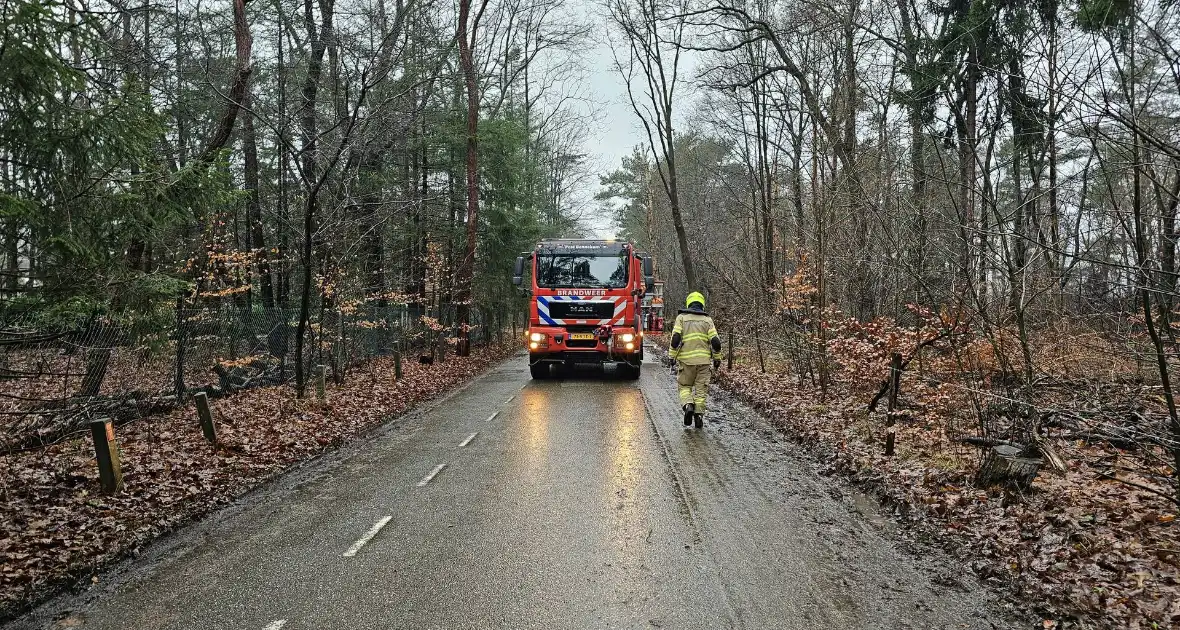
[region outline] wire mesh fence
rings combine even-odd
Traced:
[[[376,357],[416,351],[442,360],[454,348],[455,329],[440,324],[419,307],[402,305],[383,307],[321,308],[309,313],[301,356],[296,356],[299,319],[298,309],[263,309],[213,308],[176,310],[171,325],[150,327],[96,316],[79,325],[59,326],[13,319],[0,323],[0,452],[40,447],[86,427],[88,421],[102,416],[124,421],[167,410],[199,391],[214,397],[253,387],[293,382],[297,360],[309,376],[317,365],[324,365],[329,378],[342,383],[350,370]],[[505,320],[499,314],[474,309],[468,334],[474,346],[484,344],[503,332],[496,329]]]

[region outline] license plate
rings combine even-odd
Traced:
[[[595,338],[593,333],[570,333],[570,340],[592,340]]]

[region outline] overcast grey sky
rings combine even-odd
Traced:
[[[636,145],[647,143],[640,123],[627,101],[625,82],[614,68],[610,46],[604,34],[598,36],[594,46],[585,57],[590,95],[594,102],[588,104],[596,108],[599,121],[591,131],[591,146],[587,148],[598,155],[603,163],[601,167],[611,170],[618,168],[623,157],[630,154]],[[596,18],[603,24],[601,15]]]
[[[632,110],[627,100],[625,83],[615,69],[608,34],[606,15],[601,4],[592,0],[573,0],[568,6],[581,14],[582,18],[592,25],[592,34],[586,51],[577,60],[584,69],[581,90],[585,97],[575,108],[592,119],[583,151],[588,154],[589,163],[595,174],[594,178],[620,168],[622,157],[630,155],[636,145],[647,143],[639,121]],[[586,222],[602,237],[612,236],[614,231],[610,213],[596,212]],[[592,196],[599,188],[596,183],[586,194]]]
[[[637,145],[648,152],[648,140],[640,122],[629,104],[625,83],[614,65],[610,37],[618,37],[611,33],[605,9],[598,0],[572,0],[567,6],[592,25],[592,34],[587,50],[577,59],[584,70],[581,89],[586,98],[577,105],[580,112],[593,118],[583,151],[588,154],[595,175],[594,179],[619,168],[623,157],[630,155]],[[681,125],[693,102],[691,80],[695,67],[695,55],[685,52],[681,58],[681,83],[677,86],[678,107],[673,120]],[[606,212],[597,212],[586,222],[602,237],[614,236],[613,217]],[[596,183],[586,194],[591,196],[600,188]]]

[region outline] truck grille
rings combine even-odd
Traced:
[[[549,316],[554,319],[588,320],[593,319],[611,319],[614,314],[615,305],[611,302],[569,301],[549,301]]]
[[[585,349],[592,348],[596,348],[598,344],[598,339],[581,340],[569,339],[566,344],[568,348]]]

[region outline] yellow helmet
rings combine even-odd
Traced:
[[[699,292],[694,291],[689,294],[686,299],[686,307],[690,307],[692,303],[700,303],[703,309],[705,305],[705,299],[703,295]]]

